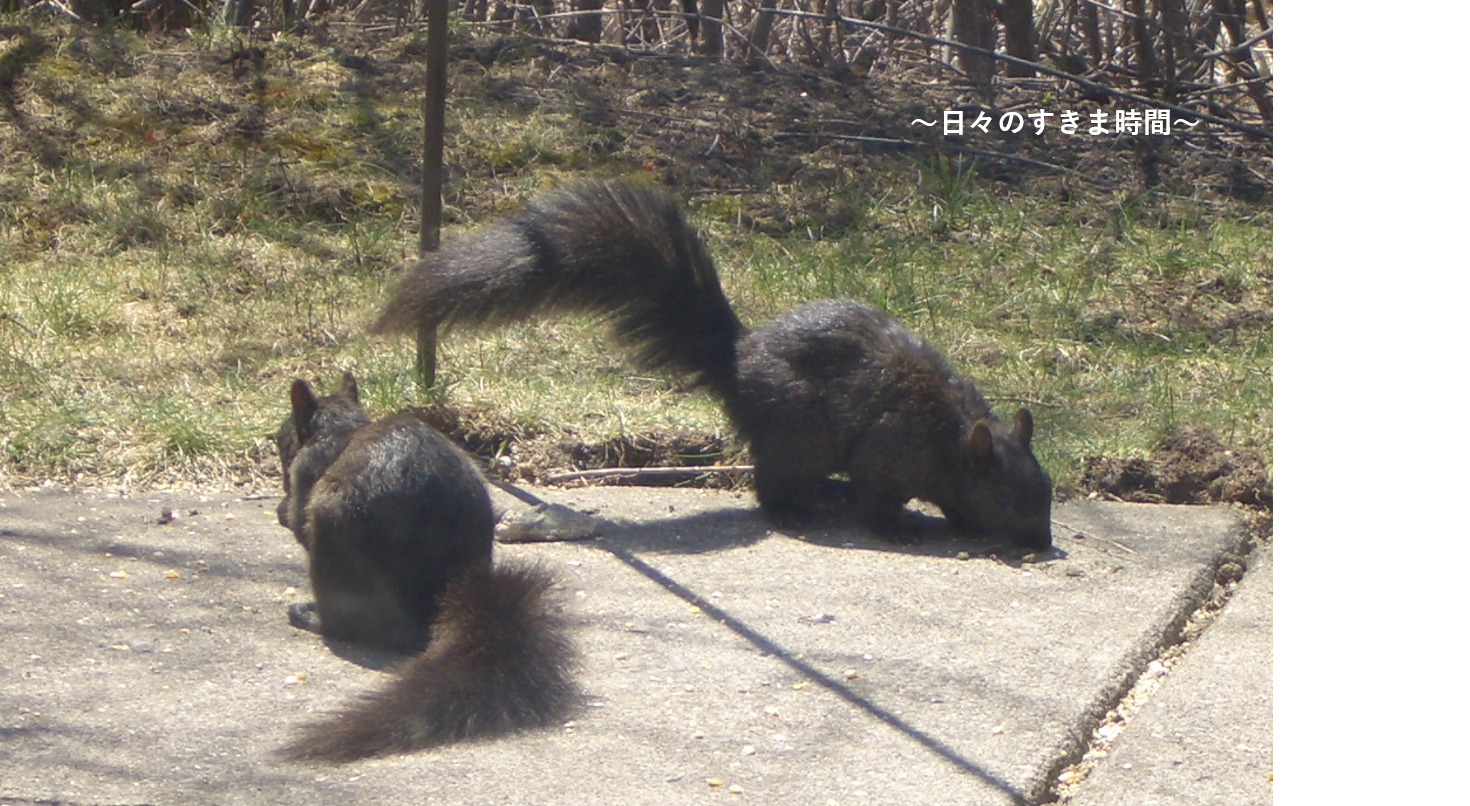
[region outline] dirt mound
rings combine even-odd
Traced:
[[[1236,503],[1265,508],[1272,507],[1272,486],[1264,453],[1254,448],[1226,447],[1209,428],[1184,423],[1179,426],[1146,458],[1090,457],[1084,471],[1084,488],[1129,501],[1180,504]]]

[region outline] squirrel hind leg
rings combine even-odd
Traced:
[[[853,503],[859,518],[865,527],[876,536],[885,542],[909,546],[923,541],[925,523],[920,514],[907,510],[908,498],[887,488],[855,480],[852,491]]]
[[[799,528],[809,525],[814,519],[822,499],[821,493],[829,476],[822,469],[791,461],[786,457],[779,459],[762,459],[756,456],[754,481],[757,500],[765,517],[779,528]]]
[[[323,632],[321,621],[314,601],[289,604],[287,609],[288,621],[292,626],[320,636]]]
[[[816,520],[814,508],[798,500],[792,499],[781,499],[774,502],[762,500],[760,504],[762,514],[773,527],[784,530],[802,529],[808,527]]]
[[[401,655],[413,655],[423,651],[429,640],[428,616],[416,616],[386,591],[380,590],[374,594],[357,591],[337,591],[329,593],[319,590],[313,608],[316,619],[317,632],[327,641],[340,641]]]

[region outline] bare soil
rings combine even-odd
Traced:
[[[1093,457],[1088,460],[1084,478],[1087,489],[1121,500],[1178,504],[1237,503],[1253,507],[1271,508],[1272,490],[1265,457],[1258,449],[1226,447],[1208,428],[1185,424],[1179,426],[1159,444],[1150,456],[1138,458]]]

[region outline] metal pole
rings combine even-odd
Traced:
[[[448,0],[424,0],[429,21],[426,61],[425,108],[421,229],[420,236],[420,256],[438,250],[442,215],[442,194],[445,109],[446,101]],[[421,325],[417,334],[417,368],[421,388],[428,390],[434,386],[437,361],[437,326]]]

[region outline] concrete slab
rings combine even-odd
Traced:
[[[1093,772],[1071,806],[1255,806],[1272,803],[1273,725],[1272,631],[1273,619],[1273,567],[1269,551],[1258,558],[1228,604],[1118,738],[1107,758]]]
[[[771,532],[747,496],[704,491],[597,488],[537,492],[546,498],[615,521],[596,542],[501,545],[498,557],[537,558],[556,572],[583,659],[584,706],[567,726],[335,768],[282,763],[274,754],[298,724],[382,683],[384,673],[351,663],[286,623],[285,604],[307,598],[301,552],[273,516],[276,500],[192,495],[107,496],[93,491],[0,494],[0,625],[8,647],[0,656],[0,743],[7,759],[0,797],[31,801],[150,804],[445,803],[690,803],[701,797],[777,803],[998,804],[1033,802],[1086,741],[1094,724],[1208,591],[1218,559],[1244,539],[1242,522],[1231,510],[1075,502],[1057,507],[1057,552],[1037,558],[961,558],[978,547],[949,538],[896,548],[841,526],[795,536]],[[497,492],[501,508],[521,505]]]

